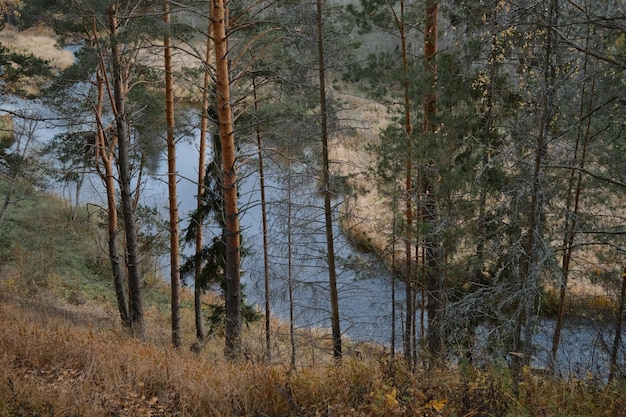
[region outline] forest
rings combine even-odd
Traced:
[[[626,415],[626,131],[626,3],[622,0],[282,0],[1,0],[0,65],[0,342],[0,415],[303,415],[450,415]],[[58,394],[46,399],[44,389]]]

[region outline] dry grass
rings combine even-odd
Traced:
[[[280,361],[270,365],[250,358],[240,363],[225,362],[219,353],[222,340],[215,339],[199,356],[185,349],[174,350],[153,334],[144,342],[131,338],[110,317],[110,312],[95,305],[72,307],[47,300],[36,302],[4,297],[0,305],[0,416],[323,416],[447,416],[536,415],[625,416],[626,387],[622,386],[601,387],[594,381],[552,381],[526,372],[517,385],[519,391],[515,395],[512,381],[506,369],[479,371],[467,368],[440,372],[409,372],[398,362],[381,355],[366,354],[360,360],[347,358],[342,366],[301,364],[295,372]],[[151,320],[162,314],[151,311]],[[164,325],[160,333],[168,334]],[[249,333],[245,339],[256,337]]]
[[[43,26],[37,26],[23,31],[19,31],[13,26],[7,25],[0,33],[0,43],[4,44],[17,52],[32,54],[39,58],[50,62],[53,67],[61,71],[74,63],[74,55],[69,51],[59,48],[54,34],[52,30]]]
[[[230,363],[223,359],[224,339],[215,335],[197,355],[190,350],[194,340],[192,295],[187,289],[182,292],[182,317],[183,347],[177,350],[170,345],[168,286],[154,282],[146,289],[146,338],[142,340],[133,339],[120,324],[110,288],[113,283],[92,276],[79,264],[72,288],[82,293],[83,303],[70,304],[64,288],[71,284],[63,274],[63,263],[53,251],[67,248],[62,257],[94,257],[89,251],[77,253],[89,240],[80,240],[80,229],[67,223],[66,208],[52,200],[47,206],[44,197],[39,194],[32,204],[26,202],[12,218],[20,225],[20,236],[34,252],[38,247],[46,251],[19,257],[12,251],[15,265],[2,267],[0,278],[0,416],[282,416],[479,416],[594,415],[623,416],[626,403],[626,384],[603,387],[597,380],[571,381],[550,380],[527,371],[515,384],[506,368],[477,370],[468,366],[452,367],[448,370],[408,372],[400,358],[392,360],[386,352],[374,346],[352,344],[344,339],[345,355],[342,366],[335,366],[331,353],[331,341],[327,329],[300,331],[297,335],[297,367],[291,369],[288,329],[284,322],[273,321],[272,363],[266,361],[263,323],[252,324],[243,334],[244,357],[239,363]],[[51,225],[55,220],[62,225],[69,239],[51,238],[60,234],[55,227],[41,227],[38,222]],[[104,286],[98,290],[86,290],[95,283]],[[39,245],[37,237],[51,245]]]
[[[377,192],[376,179],[368,172],[376,165],[375,156],[368,151],[368,145],[377,145],[380,141],[379,134],[390,121],[386,106],[369,99],[335,91],[338,98],[348,104],[340,114],[339,133],[335,134],[330,148],[333,171],[335,175],[347,177],[348,183],[356,192],[348,198],[342,206],[340,223],[344,232],[354,246],[365,251],[377,253],[390,269],[402,270],[406,254],[403,243],[397,244],[395,250],[392,246],[393,237],[392,233],[393,217],[389,201]],[[598,306],[600,313],[613,310],[617,295],[614,288],[608,288],[602,279],[596,279],[598,265],[606,265],[606,261],[600,261],[592,250],[588,250],[572,261],[572,272],[568,283],[569,307],[573,311],[583,306],[587,313]],[[626,208],[615,212],[598,210],[597,215],[610,219],[620,219],[626,217]],[[545,282],[544,285],[549,297],[558,292],[553,282]],[[611,202],[611,207],[620,207],[619,197],[615,196]],[[620,259],[614,261],[615,269],[620,270]],[[338,90],[347,90],[340,86]]]
[[[0,44],[4,45],[18,53],[28,55],[32,55],[49,63],[53,71],[60,71],[70,66],[74,61],[74,55],[69,51],[61,49],[57,44],[53,31],[43,26],[37,26],[23,31],[19,31],[14,27],[10,25],[6,25],[4,29],[0,32]],[[47,77],[39,76],[32,76],[13,83],[7,87],[7,91],[26,97],[36,97],[40,91],[41,87],[47,83]]]

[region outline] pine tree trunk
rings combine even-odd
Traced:
[[[485,172],[489,167],[492,144],[494,109],[494,94],[498,63],[497,59],[498,47],[497,37],[499,28],[497,27],[498,17],[498,8],[495,3],[490,19],[491,25],[489,33],[491,40],[489,56],[487,63],[489,78],[485,93],[485,109],[482,144],[481,171]],[[487,209],[487,184],[486,175],[481,175],[478,202],[477,238],[473,276],[475,286],[485,284],[483,273],[485,266],[485,244],[487,240],[487,221],[486,217]],[[467,329],[464,343],[465,355],[470,362],[473,360],[473,349],[477,324],[476,320],[471,319]]]
[[[289,303],[289,317],[291,353],[290,359],[291,369],[295,370],[296,366],[296,357],[295,328],[294,305],[294,290],[293,267],[292,236],[292,200],[291,196],[292,184],[292,175],[293,175],[290,162],[288,166],[287,203],[287,245],[288,267],[288,281]]]
[[[396,350],[396,274],[395,270],[396,252],[396,239],[397,221],[396,216],[397,210],[397,206],[394,201],[392,212],[393,213],[392,232],[391,262],[392,267],[391,272],[391,327],[390,348],[391,358],[394,359]]]
[[[110,29],[112,60],[115,122],[118,141],[118,158],[122,212],[125,228],[127,259],[129,298],[129,310],[134,336],[144,338],[144,328],[143,305],[136,230],[132,202],[130,179],[129,144],[129,135],[125,111],[126,83],[122,75],[122,69],[120,45],[118,39],[118,28],[117,11],[114,5],[109,8],[108,16]]]
[[[219,131],[222,153],[222,169],[224,193],[224,213],[226,224],[226,302],[225,356],[230,359],[237,359],[241,352],[241,321],[240,302],[241,298],[240,279],[240,234],[237,192],[237,179],[235,163],[235,154],[234,125],[231,101],[229,68],[227,52],[227,11],[224,0],[213,0],[212,5],[212,19],[214,39]]]
[[[424,245],[425,250],[426,283],[428,302],[427,308],[428,316],[427,347],[431,365],[440,366],[443,355],[443,341],[441,317],[443,306],[443,280],[441,275],[440,264],[441,251],[433,232],[437,225],[437,205],[429,173],[421,174],[422,216],[425,222],[429,225]],[[434,0],[426,0],[426,22],[424,52],[425,58],[426,73],[429,78],[429,88],[424,97],[424,117],[423,130],[426,135],[432,135],[436,130],[437,99],[435,90],[437,79],[437,66],[436,62],[438,21],[438,2]],[[429,166],[428,170],[434,168]]]
[[[412,133],[410,89],[410,83],[408,61],[407,43],[404,19],[405,4],[403,0],[399,3],[401,8],[400,16],[395,19],[400,34],[402,59],[404,78],[403,82],[404,102],[404,117],[406,140],[405,185],[405,213],[406,229],[404,234],[405,252],[405,268],[404,273],[405,277],[406,309],[406,325],[403,337],[404,343],[403,348],[405,359],[412,369],[416,363],[415,351],[415,315],[416,309],[414,301],[416,293],[412,263],[412,230],[413,226],[412,169]]]
[[[328,135],[327,110],[325,83],[325,69],[322,24],[322,0],[317,0],[317,17],[318,53],[320,100],[321,123],[322,135],[322,156],[323,160],[322,175],[322,182],[324,189],[324,199],[325,225],[327,248],[327,257],[329,276],[330,299],[331,305],[331,321],[333,344],[333,354],[336,361],[340,361],[342,357],[342,347],[338,301],[336,268],[335,261],[334,240],[332,226],[332,214],[330,184],[329,149],[328,144],[329,140]]]
[[[566,198],[565,227],[565,234],[563,244],[563,253],[561,261],[561,279],[559,285],[559,294],[557,314],[550,355],[548,359],[548,366],[553,372],[556,368],[556,362],[564,316],[564,310],[567,287],[569,279],[570,265],[574,248],[574,243],[576,235],[577,219],[579,211],[580,198],[582,191],[582,171],[571,170]],[[584,104],[585,98],[594,96],[595,84],[595,78],[591,87],[591,94],[587,95],[585,89],[585,83],[583,83],[579,113],[579,130],[573,157],[573,162],[578,164],[579,169],[584,169],[592,119],[591,112],[593,105],[593,99],[589,100],[587,111],[589,111],[584,129],[580,125],[583,121],[585,109]],[[583,76],[586,81],[587,75],[587,56],[585,57]],[[579,143],[582,135],[582,144]]]
[[[616,328],[613,345],[612,346],[610,360],[610,370],[608,378],[609,382],[613,381],[616,375],[617,370],[617,359],[619,348],[621,341],[622,330],[626,308],[626,265],[624,265],[622,273],[622,283],[618,310],[616,314]]]
[[[258,118],[259,107],[258,104],[256,79],[253,76],[253,94],[255,109],[255,125],[257,140],[259,167],[260,193],[261,197],[262,230],[263,240],[264,287],[265,305],[265,327],[266,349],[266,359],[271,362],[271,322],[270,299],[269,253],[268,230],[266,197],[264,163],[263,156],[262,139],[260,129],[260,122]]]
[[[104,130],[102,124],[102,111],[104,99],[104,86],[103,71],[102,66],[97,71],[97,90],[98,92],[96,106],[97,131],[96,136],[97,144],[96,146],[98,158],[102,161],[104,168],[104,174],[98,170],[99,174],[105,184],[107,203],[107,223],[109,258],[111,266],[118,309],[122,323],[126,327],[131,327],[131,320],[129,314],[125,290],[125,275],[120,260],[117,243],[118,225],[118,216],[115,192],[115,181],[112,157],[114,150],[114,143],[107,145]]]
[[[541,105],[542,110],[534,152],[535,156],[531,181],[531,197],[528,227],[528,233],[524,247],[524,253],[520,272],[523,280],[522,297],[522,325],[519,330],[521,332],[516,351],[523,353],[521,365],[526,366],[530,365],[532,350],[532,339],[534,328],[534,311],[539,291],[539,276],[541,265],[540,255],[538,246],[543,234],[543,221],[544,203],[542,185],[543,162],[547,154],[546,143],[550,134],[553,115],[554,75],[554,67],[553,62],[554,46],[553,29],[558,21],[558,0],[550,0],[547,25],[544,64],[544,78]]]
[[[210,74],[208,68],[208,64],[210,60],[210,52],[211,36],[207,36],[205,55],[205,64],[207,67],[204,71],[203,81],[202,102],[202,111],[200,131],[198,170],[197,207],[199,213],[203,205],[203,200],[205,192],[204,182],[206,169],[205,164],[207,135],[208,131],[209,86],[210,82]],[[206,338],[206,334],[202,306],[202,300],[203,288],[199,285],[202,268],[202,264],[201,255],[203,247],[203,220],[202,216],[198,216],[198,224],[196,230],[195,242],[194,293],[194,309],[196,333],[196,339],[201,342]],[[212,24],[209,19],[208,33],[211,33]]]
[[[171,321],[172,343],[175,348],[181,347],[180,313],[180,274],[179,270],[180,262],[179,237],[178,214],[177,189],[176,151],[175,134],[174,103],[173,84],[172,51],[170,28],[171,16],[169,2],[163,1],[163,18],[166,32],[164,36],[164,53],[166,105],[167,139],[168,171],[169,222],[170,236],[170,276],[171,298]]]

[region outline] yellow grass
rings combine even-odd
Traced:
[[[12,213],[22,226],[21,237],[30,241],[31,256],[19,256],[18,248],[12,249],[13,266],[0,268],[0,416],[266,416],[270,417],[289,416],[385,416],[594,415],[621,416],[626,406],[626,386],[622,382],[606,388],[591,378],[583,381],[552,381],[527,372],[517,384],[520,394],[514,392],[512,378],[506,368],[476,369],[466,365],[441,371],[408,371],[399,357],[393,358],[382,348],[344,340],[345,355],[341,366],[335,366],[328,329],[303,330],[296,333],[297,363],[295,370],[290,367],[290,348],[288,327],[275,319],[272,323],[272,362],[265,361],[264,321],[245,327],[243,335],[243,356],[240,362],[232,363],[223,359],[224,340],[219,335],[209,339],[202,350],[191,349],[194,344],[193,295],[187,288],[182,290],[182,348],[171,348],[169,289],[165,284],[150,281],[145,283],[146,336],[144,340],[133,339],[121,325],[113,299],[112,282],[104,276],[90,276],[88,271],[75,265],[75,274],[84,274],[68,280],[68,270],[51,268],[54,250],[73,245],[80,237],[78,225],[69,225],[62,206],[39,195],[36,208],[26,204],[20,213]],[[38,226],[42,222],[58,223],[74,237],[68,240],[55,239],[57,229]],[[35,254],[36,237],[55,243]],[[83,293],[81,302],[75,304],[69,290]],[[72,257],[78,248],[64,252],[59,257]],[[92,256],[87,250],[80,258]],[[86,290],[96,284],[99,290]],[[206,302],[215,301],[207,294]]]
[[[69,51],[59,48],[54,34],[52,30],[43,26],[37,26],[20,32],[13,26],[7,25],[0,33],[0,42],[18,52],[35,55],[37,57],[50,62],[53,67],[57,69],[62,70],[68,67],[74,62],[74,55]]]
[[[0,149],[6,148],[12,145],[14,141],[14,126],[12,116],[8,115],[0,115]]]
[[[337,367],[330,363],[313,363],[302,360],[295,371],[279,359],[270,364],[247,355],[239,364],[222,360],[220,339],[212,340],[199,355],[187,350],[190,339],[186,339],[184,348],[176,350],[169,346],[166,316],[160,308],[149,309],[148,319],[152,322],[146,341],[134,340],[121,327],[109,307],[90,302],[81,306],[70,306],[52,298],[40,299],[0,296],[0,416],[282,416],[415,416],[570,415],[587,416],[600,415],[625,416],[626,387],[622,384],[604,388],[592,380],[554,381],[525,372],[518,384],[518,395],[512,389],[513,380],[506,369],[477,370],[465,367],[443,371],[408,372],[401,363],[379,353],[367,352],[359,358],[346,358],[342,366]],[[248,342],[258,337],[254,330],[243,337]]]

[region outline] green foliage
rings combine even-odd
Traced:
[[[0,153],[3,153],[14,144],[15,140],[13,117],[10,115],[0,115]]]
[[[70,221],[71,206],[55,197],[34,190],[22,196],[22,200],[10,205],[0,228],[0,262],[12,277],[13,289],[20,293],[35,293],[44,288],[58,295],[66,295],[75,290],[84,291],[91,297],[110,293],[109,286],[102,282],[108,275],[101,262],[101,255],[97,250],[96,237],[94,225],[91,221],[96,220],[83,207],[76,222]],[[0,185],[4,189],[6,185],[3,181]]]
[[[162,90],[156,90],[141,82],[131,90],[127,97],[127,108],[132,117],[130,125],[134,134],[134,146],[133,150],[135,159],[141,163],[150,173],[155,173],[161,160],[162,151],[165,147],[164,131],[166,131],[165,114],[165,98]],[[146,82],[154,82],[157,78],[155,69],[146,69],[142,78]]]
[[[57,134],[40,152],[41,155],[50,156],[52,161],[48,167],[48,172],[50,176],[64,183],[75,183],[80,181],[83,174],[91,169],[95,156],[95,136],[94,132],[89,132],[81,131],[79,132],[68,132]],[[47,157],[43,160],[49,160]]]
[[[0,43],[0,80],[9,92],[20,93],[24,87],[22,84],[27,80],[31,80],[36,77],[48,77],[52,75],[52,70],[49,62],[34,56],[33,54],[25,54],[13,51],[6,46]]]

